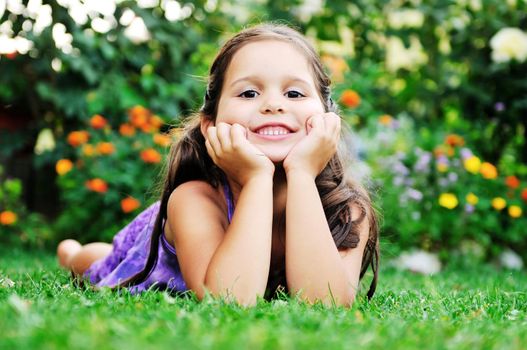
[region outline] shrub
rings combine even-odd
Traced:
[[[63,209],[56,223],[57,234],[62,237],[74,237],[84,242],[99,240],[108,241],[138,213],[156,200],[155,182],[168,147],[171,143],[172,137],[160,131],[163,124],[162,119],[143,106],[135,106],[128,111],[128,122],[113,126],[101,115],[93,115],[85,129],[73,131],[66,136],[71,157],[61,159],[56,163],[57,179],[61,194]]]
[[[488,258],[495,255],[505,247],[509,247],[526,256],[527,224],[527,179],[518,177],[510,168],[484,161],[466,142],[459,134],[449,134],[440,129],[432,131],[428,129],[415,130],[414,124],[407,118],[390,118],[383,116],[379,121],[379,132],[367,140],[376,150],[371,155],[375,178],[381,181],[382,193],[381,204],[384,216],[384,237],[389,243],[385,246],[398,250],[416,246],[429,250],[442,252],[445,259],[452,250],[458,249],[465,241],[475,241],[484,248]],[[525,167],[519,164],[517,169]]]
[[[0,244],[4,244],[16,246],[41,247],[47,243],[52,238],[50,226],[41,215],[29,212],[22,202],[22,184],[20,180],[15,178],[8,179],[4,179],[3,174],[3,169],[0,165]]]

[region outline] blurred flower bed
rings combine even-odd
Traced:
[[[417,129],[411,119],[403,115],[397,118],[385,115],[379,117],[377,130],[374,134],[362,135],[366,143],[366,158],[372,167],[372,177],[379,187],[378,202],[382,209],[384,225],[383,234],[389,254],[397,255],[403,250],[414,248],[438,252],[445,261],[454,251],[482,261],[494,257],[508,247],[525,257],[527,241],[527,218],[525,214],[527,207],[527,182],[525,177],[519,178],[515,170],[524,171],[525,165],[518,164],[510,168],[505,162],[493,164],[482,159],[463,137],[457,134],[449,134],[442,130]]]
[[[457,251],[470,251],[481,260],[491,259],[501,251],[511,249],[527,258],[526,216],[527,158],[527,83],[527,2],[516,0],[464,0],[441,2],[426,0],[387,0],[266,2],[257,0],[242,1],[106,1],[103,5],[75,1],[23,2],[12,0],[0,12],[0,159],[13,157],[24,148],[34,149],[34,168],[51,163],[57,168],[53,179],[60,189],[61,213],[52,223],[24,208],[22,201],[23,184],[0,174],[0,242],[44,244],[69,235],[85,241],[111,238],[120,228],[155,199],[156,184],[170,138],[166,133],[201,103],[208,66],[222,40],[251,22],[280,19],[296,26],[313,41],[334,83],[333,97],[343,107],[342,115],[356,133],[359,154],[369,166],[374,196],[383,217],[383,250],[389,258],[413,247],[440,254],[445,262]],[[13,131],[1,128],[2,116],[28,114],[33,119],[24,129]]]
[[[71,157],[58,160],[56,166],[59,186],[64,209],[54,225],[58,235],[74,237],[86,241],[102,239],[108,241],[138,213],[156,200],[156,182],[163,159],[172,141],[172,137],[160,131],[164,123],[161,118],[143,106],[135,106],[128,111],[128,121],[113,127],[105,117],[97,114],[91,117],[85,129],[72,131],[67,136]]]
[[[47,241],[54,238],[52,231],[45,219],[39,214],[29,212],[23,203],[22,198],[22,184],[20,180],[15,178],[7,178],[3,180],[4,170],[0,165],[0,244],[13,245],[24,245],[32,247],[43,247]]]

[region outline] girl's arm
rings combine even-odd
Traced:
[[[367,223],[361,227],[360,244],[356,249],[344,251],[340,254],[333,241],[315,183],[315,179],[336,151],[340,130],[340,118],[331,112],[320,116],[314,116],[308,122],[308,134],[305,139],[298,143],[288,156],[284,162],[287,178],[286,229],[286,272],[289,289],[294,293],[300,293],[301,297],[311,302],[319,300],[329,303],[351,305],[355,297],[359,276],[361,260],[368,235]]]
[[[266,288],[270,262],[272,233],[272,182],[274,167],[270,161],[254,154],[241,129],[222,124],[209,129],[207,147],[214,161],[240,186],[241,190],[233,217],[229,226],[226,222],[225,208],[219,203],[223,201],[208,184],[196,181],[179,186],[172,195],[169,201],[169,218],[170,230],[175,234],[175,244],[183,276],[189,288],[195,291],[200,299],[208,291],[213,294],[233,299],[243,304],[254,304],[258,295],[263,296]]]
[[[358,285],[363,252],[368,238],[369,228],[367,220],[363,220],[360,230],[360,241],[358,247],[339,252],[333,240],[313,177],[305,173],[299,172],[289,172],[288,177],[288,183],[286,211],[286,270],[288,285],[293,294],[299,292],[301,297],[311,302],[321,300],[328,304],[335,303],[341,305],[351,306],[355,298]]]

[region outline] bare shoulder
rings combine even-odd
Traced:
[[[210,225],[217,223],[223,227],[228,224],[225,219],[226,205],[219,190],[205,182],[196,180],[184,183],[178,186],[170,195],[167,207],[167,215],[171,233],[188,231],[186,229],[181,230],[182,226],[189,226],[190,224],[194,227],[199,227],[203,223]]]
[[[217,206],[221,210],[221,197],[219,197],[219,191],[208,183],[203,181],[194,180],[186,182],[178,186],[171,194],[168,203],[168,209],[178,207],[182,205],[186,207],[190,205],[191,206],[195,204],[203,205],[209,204],[213,206]]]

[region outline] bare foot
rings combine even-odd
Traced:
[[[60,265],[64,267],[69,269],[69,262],[72,256],[81,250],[82,246],[78,241],[71,239],[67,239],[62,241],[61,241],[57,247],[57,255]]]

